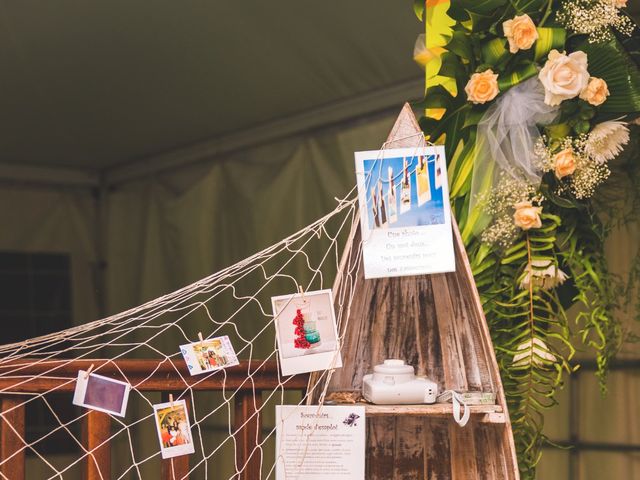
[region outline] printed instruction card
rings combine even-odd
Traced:
[[[356,406],[311,406],[283,405],[276,407],[276,480],[365,480],[365,408]]]
[[[355,153],[363,250],[364,273],[366,278],[374,278],[417,275],[455,271],[455,262],[444,146],[428,146],[422,147],[360,152]]]

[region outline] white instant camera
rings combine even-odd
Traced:
[[[363,376],[363,395],[366,400],[375,404],[435,404],[438,391],[438,385],[425,377],[415,377],[414,366],[406,365],[403,360],[395,359],[386,359],[383,364],[374,366],[374,373]]]

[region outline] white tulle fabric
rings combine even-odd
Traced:
[[[476,143],[476,154],[474,163],[470,202],[470,213],[478,206],[478,202],[484,192],[491,191],[503,172],[514,178],[538,186],[541,180],[541,172],[536,168],[534,160],[534,147],[540,135],[537,125],[548,125],[558,116],[558,107],[552,107],[544,103],[545,91],[537,77],[533,77],[515,86],[499,97],[496,101],[484,114],[478,125]],[[479,227],[484,228],[490,219],[486,217]]]

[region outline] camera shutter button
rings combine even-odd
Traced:
[[[386,366],[404,366],[405,364],[404,360],[396,359],[385,359],[383,363]]]

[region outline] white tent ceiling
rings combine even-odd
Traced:
[[[411,3],[394,0],[328,0],[321,2],[298,0],[258,1],[176,0],[88,2],[75,0],[2,2],[0,16],[0,158],[0,177],[20,176],[25,167],[65,167],[66,176],[81,170],[105,173],[116,180],[182,159],[197,160],[270,138],[400,106],[402,100],[420,97],[422,76],[411,57],[414,42],[422,27],[412,13]]]

